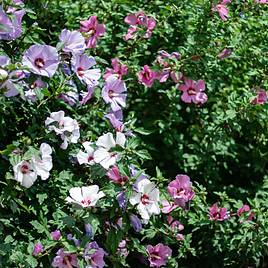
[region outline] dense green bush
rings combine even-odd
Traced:
[[[268,86],[268,5],[259,1],[214,1],[204,0],[180,1],[162,0],[148,1],[112,0],[108,1],[60,0],[19,1],[3,0],[0,5],[0,56],[8,56],[11,62],[5,65],[0,57],[0,184],[0,267],[51,267],[59,249],[63,248],[67,256],[77,256],[79,267],[103,267],[91,261],[96,251],[103,257],[107,267],[155,267],[148,246],[161,243],[172,250],[172,256],[164,260],[164,267],[267,267],[268,223],[268,164],[268,107],[265,90]],[[85,55],[94,57],[102,76],[94,86],[94,94],[87,103],[81,105],[88,84],[74,67],[70,54],[64,50],[64,42],[58,42],[63,28],[72,31],[79,30],[80,22],[92,16],[97,16],[98,21],[106,27],[105,33],[100,35],[96,45],[85,50]],[[114,146],[115,154],[120,154],[117,164],[122,180],[116,183],[112,181],[101,161],[94,165],[78,165],[77,154],[83,149],[82,142],[91,141],[95,150],[101,147],[96,141],[107,132],[126,134],[126,146]],[[124,118],[124,130],[113,129],[106,117],[111,108],[103,96],[103,88],[109,88],[105,72],[114,57],[127,66],[129,72],[117,80],[116,90],[125,84],[127,89],[126,106],[123,110]],[[43,75],[44,88],[31,87],[39,75],[25,63],[24,58],[29,47],[37,44],[53,46],[60,57],[59,68],[54,75]],[[154,184],[152,192],[159,188],[161,199],[156,201],[162,211],[147,221],[131,200],[136,193],[135,186],[144,173]],[[66,201],[71,187],[98,185],[104,195],[94,208],[77,209]],[[163,212],[163,201],[179,202],[167,189],[178,174],[186,174],[191,178],[192,186],[177,189],[179,195],[192,190],[195,196],[185,198],[186,204],[177,203],[178,207],[168,213]],[[66,116],[76,120],[67,136],[69,144],[67,149],[60,148],[65,135],[59,136],[45,122],[52,112],[64,111]],[[127,15],[141,11],[157,23],[152,29],[150,38],[146,38],[146,28],[139,29],[134,39],[124,40],[130,26],[124,21]],[[18,182],[18,172],[25,175],[23,161],[29,163],[41,161],[53,162],[48,179],[44,173],[33,170],[39,177],[30,188]],[[207,98],[197,103],[187,103],[181,99],[183,93],[181,89],[188,79],[204,81]],[[26,10],[22,20],[22,33],[9,41],[4,33],[9,30],[5,13],[12,21],[19,10]],[[164,82],[158,77],[163,70],[162,59],[163,51],[180,53],[163,60],[180,79],[175,83],[170,77]],[[141,79],[141,71],[147,64],[153,74],[152,87]],[[70,106],[66,101],[66,94],[75,88],[80,96]],[[52,153],[40,155],[39,149],[42,142],[52,147]],[[228,9],[229,17],[223,20],[218,12],[219,8]],[[7,97],[7,90],[11,88],[9,80],[17,92],[17,96]],[[70,140],[74,135],[74,128],[79,128],[78,142]],[[141,229],[133,223],[133,214],[141,220]],[[76,267],[69,258],[62,266],[53,267]],[[213,214],[213,203],[225,209]],[[61,236],[57,240],[51,231],[60,231]],[[261,90],[265,95],[264,100],[256,99]],[[177,220],[181,225],[176,229],[171,226]],[[99,245],[99,249],[93,248],[93,241]],[[245,208],[244,212],[239,213],[239,208]]]

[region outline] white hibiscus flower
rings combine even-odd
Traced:
[[[101,198],[105,196],[105,194],[101,191],[99,191],[99,186],[97,185],[90,185],[92,186],[82,187],[74,187],[69,190],[70,196],[65,199],[68,202],[66,203],[71,203],[76,204],[84,208],[88,207],[92,207],[96,205],[97,201]]]
[[[83,164],[87,164],[91,165],[95,164],[93,154],[94,156],[94,149],[91,145],[92,143],[87,141],[82,144],[85,150],[85,152],[81,150],[78,152],[77,157],[78,162],[80,165]]]
[[[133,192],[133,193],[129,200],[132,205],[134,205],[138,204],[137,208],[139,212],[145,223],[148,223],[149,220],[151,215],[155,214],[156,215],[160,214],[159,202],[160,200],[159,195],[159,191],[156,187],[154,183],[147,179],[144,179],[139,181],[136,185],[135,190],[136,188],[136,192]]]
[[[120,154],[116,152],[109,151],[117,145],[124,147],[126,140],[126,138],[124,134],[120,132],[116,132],[116,138],[115,140],[112,134],[113,133],[107,133],[98,138],[96,144],[98,147],[94,153],[94,160],[95,162],[100,164],[103,168],[108,169],[109,169],[109,167],[114,165],[120,158]]]

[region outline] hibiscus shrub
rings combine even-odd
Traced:
[[[0,170],[1,180],[0,201],[0,267],[56,267],[61,268],[84,267],[201,267],[260,267],[267,267],[268,223],[268,178],[267,174],[268,114],[267,98],[268,34],[268,0],[173,1],[169,0],[144,1],[116,0],[104,1],[38,0],[2,0],[0,6],[0,124]]]

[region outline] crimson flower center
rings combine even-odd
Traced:
[[[149,255],[152,255],[150,256],[152,261],[155,261],[161,259],[161,258],[157,253],[153,253]]]
[[[189,95],[196,95],[196,93],[195,89],[190,87],[187,91]]]
[[[109,97],[112,98],[114,97],[114,91],[113,90],[109,90],[108,93]]]
[[[94,159],[93,156],[89,156],[88,158],[88,162],[92,161]]]
[[[91,200],[87,197],[85,199],[81,201],[82,204],[88,206],[91,204]]]
[[[21,167],[21,171],[23,174],[27,174],[29,171],[29,165],[27,164],[23,164]]]
[[[141,198],[141,203],[144,205],[148,205],[149,203],[149,196],[147,194],[143,194]]]
[[[85,72],[83,68],[82,67],[78,67],[77,72],[78,75],[82,77],[83,76]]]
[[[35,59],[34,63],[36,67],[38,67],[40,69],[44,67],[45,63],[45,62],[42,58],[39,58]]]

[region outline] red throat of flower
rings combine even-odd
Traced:
[[[189,95],[196,95],[196,92],[194,88],[189,88],[187,91]]]
[[[80,66],[77,70],[77,74],[81,77],[83,77],[85,72],[83,68],[81,67]]]
[[[72,257],[70,256],[65,256],[63,260],[63,264],[67,266],[69,268],[73,268],[72,263],[71,265]]]
[[[87,197],[85,199],[81,201],[82,204],[86,206],[89,206],[91,204],[91,200]]]
[[[141,198],[141,203],[144,205],[148,205],[149,203],[149,196],[147,194],[143,194]]]
[[[40,69],[44,67],[45,63],[43,59],[42,58],[38,58],[36,59],[35,59],[34,63],[36,67]]]
[[[112,98],[114,97],[114,91],[113,90],[109,90],[108,93],[109,97]]]
[[[24,163],[21,167],[21,171],[23,174],[27,174],[28,173],[30,169],[28,164],[26,163]]]

